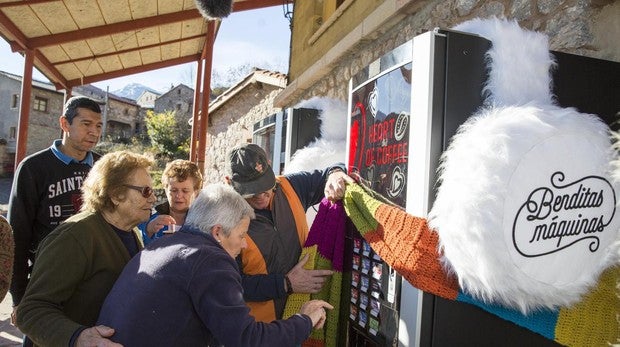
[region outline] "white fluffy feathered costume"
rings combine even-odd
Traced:
[[[487,54],[489,65],[489,79],[485,88],[486,106],[461,126],[442,157],[439,192],[429,218],[429,225],[438,232],[445,268],[456,274],[462,290],[482,300],[515,308],[525,313],[531,310],[569,306],[579,301],[595,284],[604,270],[618,263],[619,233],[616,203],[618,184],[613,182],[611,163],[614,158],[608,127],[598,117],[554,105],[551,90],[550,68],[554,65],[545,35],[521,29],[516,22],[496,19],[485,20],[477,19],[458,25],[455,30],[478,34],[492,41],[492,47]],[[569,197],[587,199],[577,190],[591,189],[589,197],[601,191],[599,208],[570,205]],[[587,226],[561,238],[561,230],[568,232],[584,219],[591,220],[600,216],[589,216],[590,212],[600,213],[601,227],[586,235]],[[549,207],[546,215],[535,211]],[[561,203],[565,195],[568,202]]]
[[[321,123],[320,128],[321,137],[317,139],[304,148],[298,150],[293,156],[285,168],[285,174],[303,171],[311,171],[315,169],[322,169],[336,163],[345,162],[346,146],[346,124],[347,120],[346,116],[347,112],[346,104],[342,101],[326,98],[320,98],[316,97],[309,100],[304,101],[297,105],[296,108],[313,108],[319,110]]]

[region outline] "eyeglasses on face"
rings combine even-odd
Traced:
[[[153,189],[149,186],[137,186],[125,184],[122,185],[126,187],[138,191],[139,191],[144,198],[149,198],[153,193]]]

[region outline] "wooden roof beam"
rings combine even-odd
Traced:
[[[69,87],[68,82],[60,73],[49,61],[46,57],[37,50],[34,52],[35,56],[35,60],[40,63],[36,65],[42,73],[50,79],[55,84],[57,89],[66,89]]]
[[[282,0],[253,0],[249,1],[248,0],[244,1],[238,1],[233,3],[233,11],[241,11],[269,7],[283,4]],[[27,6],[40,3],[55,2],[61,0],[19,0],[17,1],[11,1],[0,3],[0,8],[9,7]]]
[[[66,32],[37,37],[31,39],[27,41],[27,46],[35,49],[48,46],[55,45],[109,35],[141,29],[156,26],[184,21],[193,19],[200,18],[201,14],[195,9],[190,9],[161,15],[137,19],[105,25],[87,28]]]
[[[14,36],[5,38],[8,42],[14,42],[20,47],[22,52],[27,48],[28,39],[15,25],[1,10],[0,13],[0,32],[6,33],[10,33]],[[11,43],[12,50],[15,51],[15,47]]]
[[[90,56],[81,58],[59,61],[52,63],[55,65],[60,65],[69,63],[73,63],[83,61],[102,58],[110,56],[118,55],[126,53],[138,51],[151,48],[160,47],[163,45],[187,41],[199,38],[203,38],[206,36],[204,34],[196,35],[178,39],[168,41],[164,41],[159,43],[147,45],[129,49],[120,50],[113,52],[102,54],[98,54],[95,56]]]
[[[75,79],[67,81],[69,87],[84,85],[114,78],[127,76],[133,74],[149,71],[196,61],[200,59],[200,54],[191,55],[169,60],[143,65],[113,71],[106,73],[84,77],[84,78]]]
[[[14,39],[10,41],[10,45],[13,52],[19,52],[23,53],[27,50],[31,50],[34,58],[37,61],[42,65],[42,71],[51,81],[55,82],[57,89],[59,85],[66,89],[67,85],[67,81],[40,51],[31,49],[28,45],[28,40],[24,34],[6,17],[2,11],[0,11],[0,30],[3,32],[10,32]]]

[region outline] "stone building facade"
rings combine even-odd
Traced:
[[[52,140],[60,137],[61,133],[58,119],[62,111],[65,93],[56,91],[53,85],[33,80],[31,96],[26,156],[50,146]],[[16,148],[18,128],[21,87],[21,76],[16,75],[5,72],[0,72],[0,139],[6,140],[6,145],[2,147],[5,152],[3,165],[8,173],[12,170]]]
[[[73,94],[87,96],[99,101],[103,104],[107,105],[104,109],[102,106],[102,119],[105,124],[102,134],[102,140],[108,140],[113,142],[122,141],[127,141],[135,135],[143,131],[143,128],[140,116],[140,107],[135,101],[109,93],[92,85],[85,85],[74,88]]]
[[[347,97],[349,79],[373,61],[417,35],[437,27],[448,28],[472,18],[502,17],[516,20],[522,27],[548,34],[551,50],[620,62],[620,2],[612,0],[499,0],[495,1],[459,0],[411,0],[359,1],[345,0],[325,16],[325,9],[317,9],[315,2],[296,2],[293,20],[292,44],[288,87],[275,100],[277,106],[286,107],[314,97],[328,97],[345,101]]]
[[[106,120],[107,118],[106,131],[105,136],[113,141],[130,139],[130,138],[144,130],[142,119],[140,117],[140,106],[128,99],[110,97],[108,98]]]
[[[154,106],[155,101],[161,94],[147,89],[142,92],[139,97],[135,100],[138,105],[143,108],[148,108],[152,109]]]
[[[178,121],[183,122],[189,121],[192,117],[194,94],[194,89],[191,88],[183,84],[179,84],[171,89],[167,92],[161,95],[154,100],[154,112],[159,113],[163,113],[167,111],[174,111]]]
[[[136,133],[146,136],[147,131],[146,127],[145,118],[148,111],[153,111],[154,107],[155,101],[161,94],[148,89],[143,91],[141,95],[136,99],[136,103],[140,106],[138,118],[141,121],[137,124]]]
[[[0,177],[3,177],[8,174],[12,172],[13,172],[13,168],[9,165],[10,161],[7,157],[8,155],[6,149],[6,140],[1,138],[0,139]]]
[[[63,111],[65,94],[61,91],[57,91],[52,84],[33,80],[28,129],[28,136],[26,144],[26,156],[51,146],[51,142],[55,139],[61,138],[62,134],[59,123],[59,118]],[[141,108],[134,101],[111,94],[91,85],[86,85],[73,88],[73,96],[81,95],[93,98],[103,105],[107,103],[107,110],[102,106],[102,118],[106,119],[105,134],[101,137],[117,141],[127,141],[143,128],[139,112]],[[20,76],[0,71],[0,140],[4,139],[6,143],[0,150],[4,150],[3,160],[0,164],[5,173],[11,173],[14,165],[17,138],[22,77]]]
[[[286,84],[286,76],[280,73],[256,69],[240,82],[223,93],[210,103],[209,110],[209,123],[207,133],[207,144],[206,148],[204,177],[205,184],[210,183],[222,182],[225,175],[225,164],[227,151],[236,145],[246,142],[252,142],[254,124],[271,115],[280,111],[281,109],[273,106],[273,100],[283,89]]]

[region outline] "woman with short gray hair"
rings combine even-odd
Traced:
[[[322,300],[313,300],[305,303],[298,314],[288,319],[265,323],[255,321],[243,299],[240,273],[235,258],[247,245],[246,236],[249,223],[254,216],[253,208],[232,187],[222,184],[214,184],[202,190],[188,212],[185,225],[176,233],[149,245],[128,263],[104,303],[97,323],[114,327],[115,333],[110,339],[126,346],[144,345],[177,346],[299,346],[309,335],[313,327],[321,328],[325,321],[326,310],[334,308]],[[159,296],[162,300],[151,300]]]
[[[255,218],[254,210],[251,207],[243,198],[227,185],[216,185],[209,186],[209,189],[205,189],[199,194],[200,203],[190,209],[186,218],[186,225],[195,227],[203,231],[209,231],[215,226],[219,224],[228,236],[231,229],[235,227],[244,217],[251,219]]]

